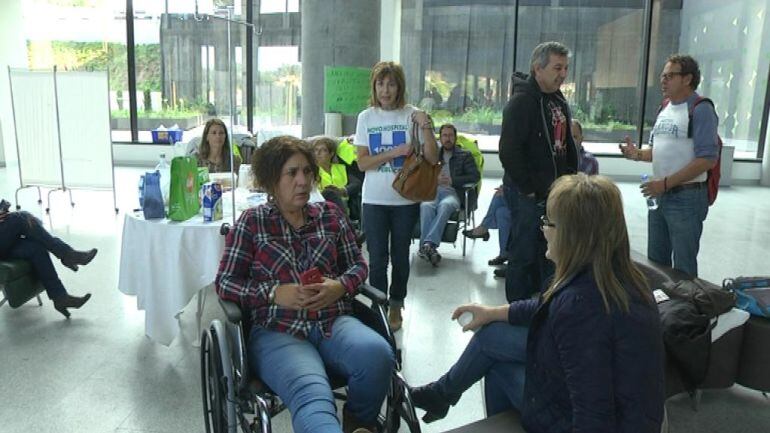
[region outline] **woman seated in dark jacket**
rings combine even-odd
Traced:
[[[368,269],[347,218],[339,207],[326,203],[308,203],[309,196],[317,181],[318,167],[308,145],[298,138],[283,136],[268,140],[252,155],[252,170],[256,184],[268,193],[268,203],[244,211],[228,236],[216,281],[216,290],[221,298],[238,303],[253,325],[247,342],[250,365],[259,378],[275,391],[291,412],[294,433],[341,433],[342,429],[336,415],[337,410],[326,370],[346,378],[348,399],[343,411],[344,432],[374,432],[379,412],[388,390],[395,360],[390,344],[375,331],[352,316],[352,300],[367,277]],[[315,271],[318,279],[308,282],[307,271]]]
[[[77,271],[80,265],[85,265],[91,262],[97,253],[96,248],[86,251],[77,251],[60,239],[51,235],[43,226],[41,221],[27,212],[9,212],[5,209],[0,211],[0,259],[22,259],[30,262],[38,278],[45,289],[48,296],[53,302],[54,308],[67,318],[71,317],[68,308],[79,308],[90,299],[90,293],[80,297],[70,295],[59,278],[50,257],[49,252],[59,259],[63,265],[69,268],[73,271]]]
[[[474,317],[463,329],[477,331],[456,364],[437,381],[413,390],[414,404],[427,412],[423,419],[427,422],[442,418],[465,390],[480,379],[485,378],[485,398],[488,417],[514,407],[521,412],[522,425],[529,432],[625,432],[658,433],[663,419],[664,390],[663,347],[657,307],[642,274],[631,261],[629,243],[620,193],[617,187],[606,177],[578,174],[559,178],[553,185],[541,227],[549,246],[545,255],[556,264],[554,279],[539,299],[522,300],[498,307],[465,304],[454,311],[453,319],[468,311]]]

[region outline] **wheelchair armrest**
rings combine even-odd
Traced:
[[[372,286],[364,282],[360,287],[360,293],[371,300],[381,305],[387,305],[388,301],[387,296],[383,292]]]
[[[229,322],[236,324],[240,323],[242,319],[242,312],[238,304],[218,298],[219,303],[226,315]]]

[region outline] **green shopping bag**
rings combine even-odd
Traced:
[[[198,214],[200,207],[198,196],[199,187],[197,161],[195,157],[188,156],[184,157],[179,156],[173,159],[171,163],[170,177],[171,175],[168,219],[176,221],[184,221]]]

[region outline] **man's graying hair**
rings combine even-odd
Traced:
[[[544,42],[536,46],[532,53],[531,58],[530,71],[531,75],[535,75],[535,68],[537,64],[540,68],[544,68],[548,65],[551,55],[564,56],[569,56],[570,53],[568,48],[560,42],[552,41]]]

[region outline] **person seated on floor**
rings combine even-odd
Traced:
[[[314,139],[312,142],[313,149],[319,169],[319,179],[318,186],[321,193],[325,199],[336,204],[342,209],[349,213],[349,197],[357,191],[361,190],[361,181],[356,177],[348,177],[346,164],[339,163],[337,157],[337,143],[333,138],[323,136]]]
[[[464,203],[465,197],[462,188],[464,184],[476,184],[480,179],[480,173],[470,152],[457,146],[457,130],[452,124],[444,124],[439,129],[440,140],[439,161],[443,162],[439,176],[436,197],[433,201],[420,203],[420,243],[419,256],[437,267],[441,259],[441,255],[436,251],[441,240],[447,221],[452,214],[466,205],[472,206],[472,203]],[[475,189],[468,198],[472,201],[476,199]]]
[[[22,259],[30,262],[38,278],[45,289],[48,297],[54,304],[54,308],[67,318],[71,317],[68,308],[79,309],[92,297],[90,293],[80,297],[70,295],[63,285],[51,260],[49,252],[60,260],[62,264],[73,271],[77,271],[80,265],[86,265],[91,262],[97,253],[97,249],[93,248],[87,251],[78,251],[60,239],[51,235],[43,226],[42,222],[28,212],[20,211],[13,212],[3,209],[0,213],[0,259]]]
[[[198,160],[198,167],[207,167],[210,173],[232,172],[239,173],[239,168],[241,164],[241,158],[236,146],[233,151],[233,166],[231,171],[231,146],[226,126],[222,120],[214,118],[207,121],[204,128],[200,143],[197,150],[194,153]]]
[[[474,239],[480,238],[486,241],[490,239],[489,229],[498,229],[499,254],[496,257],[488,261],[489,266],[499,266],[504,264],[508,260],[507,249],[508,240],[511,233],[511,212],[507,204],[502,191],[503,186],[495,187],[495,191],[486,214],[481,223],[472,229],[463,231],[463,235],[469,238]]]
[[[427,422],[443,418],[468,387],[485,377],[485,400],[488,417],[515,407],[521,413],[522,427],[529,432],[616,432],[659,433],[663,416],[664,392],[663,343],[657,307],[643,274],[632,262],[620,191],[608,177],[580,174],[561,176],[553,184],[541,222],[547,245],[546,257],[556,264],[555,276],[538,299],[521,300],[495,307],[473,304],[460,306],[452,313],[454,319],[469,311],[473,317],[462,329],[477,331],[457,362],[437,381],[412,390],[413,404],[427,412],[423,419]]]
[[[268,203],[244,211],[228,235],[215,284],[217,294],[223,299],[238,303],[252,324],[247,343],[250,365],[255,374],[275,392],[288,407],[295,432],[342,432],[336,413],[335,401],[326,372],[331,371],[346,378],[348,399],[343,412],[343,431],[373,431],[380,408],[387,393],[395,363],[394,355],[388,342],[376,332],[352,316],[352,300],[367,277],[368,267],[358,246],[348,219],[340,208],[327,202],[309,203],[310,193],[318,177],[318,167],[310,147],[302,140],[287,135],[269,139],[252,154],[252,172],[256,184],[268,193]],[[316,269],[322,276],[322,282],[303,282],[303,274]]]
[[[577,119],[572,119],[571,134],[578,150],[578,171],[591,175],[595,175],[599,173],[599,166],[597,158],[592,154],[586,151],[582,145],[583,139],[583,130],[582,125]]]

